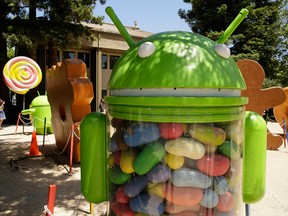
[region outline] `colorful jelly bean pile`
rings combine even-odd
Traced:
[[[109,144],[110,151],[108,177],[113,187],[110,203],[110,209],[117,216],[147,215],[158,216],[162,215],[185,216],[234,216],[239,214],[242,203],[241,196],[241,156],[242,132],[241,121],[234,122],[201,124],[163,123],[134,122],[130,123],[126,120],[112,119],[112,125],[115,129]]]

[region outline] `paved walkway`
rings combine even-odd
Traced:
[[[68,174],[69,166],[67,160],[62,163],[58,163],[63,159],[56,158],[57,163],[55,163],[55,157],[51,162],[49,157],[37,162],[43,166],[41,170],[37,168],[33,169],[31,174],[25,170],[21,170],[18,172],[11,172],[7,163],[5,156],[16,156],[20,154],[18,151],[10,152],[9,148],[3,150],[3,145],[0,145],[0,151],[2,159],[0,169],[1,191],[0,200],[0,215],[29,215],[34,216],[45,215],[43,207],[47,202],[47,193],[48,185],[52,183],[58,183],[54,214],[55,216],[90,215],[90,204],[85,200],[81,194],[80,185],[80,171],[79,164],[73,164],[73,170],[72,174]],[[285,149],[283,145],[276,151],[267,150],[267,170],[266,193],[263,199],[258,203],[250,205],[250,216],[288,216],[288,147]],[[0,131],[0,144],[6,143],[4,146],[18,145],[20,150],[23,147],[22,151],[28,151],[31,138],[32,127],[25,127],[23,131],[29,135],[22,134],[22,125],[18,129],[18,134],[15,136],[15,126],[10,126]],[[105,209],[105,205],[94,205],[94,215],[100,216]],[[45,142],[45,146],[54,145],[53,135],[49,135]],[[42,186],[33,186],[34,191],[30,191],[31,184],[28,179],[31,179]],[[3,190],[9,188],[9,184],[14,184],[6,194],[7,197],[3,196]],[[43,136],[37,135],[38,144],[42,145]],[[35,200],[39,202],[33,206],[29,205]],[[10,196],[16,200],[13,202],[7,198]],[[22,181],[22,186],[16,184]],[[39,176],[33,176],[40,172]],[[27,174],[25,178],[22,175]],[[8,183],[5,186],[3,182]],[[25,142],[27,146],[23,146]]]

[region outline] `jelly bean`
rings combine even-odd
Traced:
[[[189,125],[185,123],[182,123],[183,136],[184,135],[185,136],[189,135],[190,136],[188,129],[189,129]]]
[[[185,166],[186,166],[193,169],[197,169],[196,161],[198,160],[194,160],[190,158],[185,157],[184,160],[185,158],[184,162]]]
[[[213,178],[213,187],[215,191],[218,195],[221,195],[228,191],[228,183],[225,177],[223,176],[217,176]]]
[[[160,136],[160,132],[159,128],[156,124],[152,123],[139,123],[132,125],[132,127],[128,129],[124,132],[124,140],[126,144],[132,147],[135,147],[140,146],[144,144],[150,143],[156,141]]]
[[[156,195],[150,194],[151,195],[143,193],[135,197],[130,200],[129,205],[132,210],[136,212],[140,212],[146,214],[155,216],[159,216],[164,212],[165,208],[164,204],[164,200]]]
[[[240,146],[231,140],[232,141],[227,141],[227,139],[224,143],[219,146],[218,145],[218,149],[219,153],[231,159],[232,160],[236,160],[240,158],[241,158],[241,153]]]
[[[178,138],[173,140],[169,140],[165,143],[165,147],[166,151],[172,154],[178,155],[186,157],[193,159],[198,159],[202,158],[205,152],[204,146],[199,142],[190,138]]]
[[[171,216],[197,216],[194,212],[190,211],[184,211],[182,212],[170,214],[168,215]]]
[[[192,124],[189,128],[189,132],[192,138],[193,138],[199,141],[204,144],[209,145],[216,146],[220,145],[225,141],[226,137],[226,133],[223,129],[216,127],[206,125],[196,124]]]
[[[117,152],[114,152],[108,156],[108,165],[111,167],[116,166],[120,166],[120,162],[121,152],[119,151],[115,151]]]
[[[184,211],[189,211],[198,212],[200,209],[200,205],[198,204],[190,206],[185,206],[177,205],[173,203],[169,202],[167,202],[165,207],[165,211],[169,213],[178,213]]]
[[[237,187],[242,184],[242,160],[240,159],[238,160],[231,160],[230,163],[230,169],[228,171],[225,175],[226,178],[229,184],[229,190],[231,190],[231,188]]]
[[[120,165],[121,170],[125,173],[133,173],[134,171],[133,164],[136,157],[137,153],[136,149],[129,149],[129,150],[121,152]]]
[[[165,149],[163,145],[161,143],[157,142],[152,142],[154,143],[147,144],[145,148],[139,153],[134,162],[134,169],[137,174],[141,175],[145,174],[150,171],[153,167],[161,161],[165,154]]]
[[[191,187],[176,187],[169,183],[167,183],[164,188],[164,196],[167,201],[168,199],[168,201],[178,205],[188,206],[192,206],[197,204],[202,200],[203,194],[203,190],[199,188]]]
[[[117,216],[134,216],[135,214],[130,208],[128,204],[123,204],[115,202],[110,202],[110,207],[115,214]]]
[[[108,177],[110,181],[114,184],[120,185],[125,183],[131,178],[131,174],[128,174],[121,171],[119,167],[113,167],[108,170]]]
[[[192,169],[186,168],[182,168],[172,172],[171,178],[171,182],[172,182],[174,186],[181,187],[190,187],[207,188],[211,186],[212,182],[211,178],[208,176],[201,173],[200,171]]]
[[[212,208],[216,207],[216,206],[218,203],[219,199],[217,193],[213,190],[209,188],[208,188],[204,190],[203,197],[200,203],[200,205],[206,208]]]
[[[116,151],[118,152],[114,152],[113,155],[113,159],[114,163],[118,166],[120,166],[121,155],[121,151]]]
[[[108,163],[109,167],[111,167],[115,166],[115,162],[112,154],[111,153],[108,157]]]
[[[124,185],[122,185],[117,188],[115,196],[118,203],[126,204],[127,203],[131,200],[130,199],[124,192]]]
[[[123,119],[113,118],[112,117],[111,124],[112,127],[120,130],[123,125],[124,121]]]
[[[112,167],[118,165],[116,166],[120,166],[120,158],[121,152],[119,151],[117,151],[113,153],[108,156],[108,163],[109,167]]]
[[[204,216],[215,216],[214,211],[215,213],[215,209],[213,208],[202,208],[201,210],[201,214],[199,215]]]
[[[115,137],[113,139],[113,136],[112,136],[109,142],[108,149],[110,152],[115,152],[120,150],[117,144]]]
[[[230,165],[230,161],[227,157],[220,155],[206,155],[200,159],[196,162],[198,169],[202,172],[210,176],[217,176],[224,175],[228,170]]]
[[[124,185],[124,191],[127,196],[131,198],[136,196],[140,194],[147,186],[148,184],[148,180],[146,176],[144,175],[142,176],[136,176],[134,177]]]
[[[233,210],[233,209],[235,205],[234,199],[230,192],[228,191],[224,194],[219,196],[219,201],[216,207],[218,211],[224,212],[228,212],[232,210]]]
[[[149,216],[149,215],[144,213],[138,212],[134,215],[137,216]]]
[[[124,141],[123,137],[123,133],[121,132],[116,131],[113,135],[111,139],[114,139],[115,140],[119,150],[120,150],[124,151],[129,149],[130,148]]]
[[[167,153],[164,158],[165,163],[172,169],[177,169],[181,168],[184,164],[184,157],[182,156],[176,155],[169,153]]]
[[[167,181],[171,176],[171,170],[165,165],[161,163],[160,163],[155,166],[147,173],[147,177],[150,182],[155,183],[163,183]]]
[[[208,154],[214,154],[217,150],[217,146],[207,145],[203,144],[205,145],[203,145],[205,149],[205,153]]]
[[[146,192],[149,194],[153,194],[158,196],[162,198],[164,197],[163,193],[163,189],[165,185],[166,184],[148,184],[148,186]]]
[[[225,125],[223,129],[226,131],[227,139],[231,140],[237,144],[240,145],[242,143],[243,143],[244,136],[243,135],[244,132],[243,127],[243,122],[241,121],[235,121],[229,124]]]
[[[183,134],[183,128],[182,124],[178,123],[161,123],[159,124],[160,132],[160,137],[164,138],[165,139],[175,139],[179,137]]]

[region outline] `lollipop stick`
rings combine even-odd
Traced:
[[[23,105],[22,110],[25,110],[25,94],[23,94],[23,102],[22,107]],[[24,134],[24,122],[22,125],[22,134]]]

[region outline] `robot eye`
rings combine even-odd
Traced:
[[[218,44],[213,47],[216,53],[224,58],[229,58],[231,53],[229,47],[224,44]]]
[[[148,57],[153,54],[156,49],[156,47],[153,43],[149,42],[143,42],[145,43],[141,44],[138,50],[138,56],[142,58]]]

